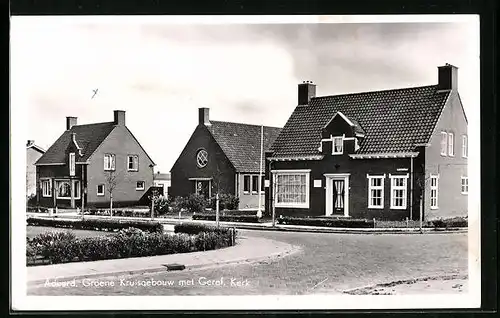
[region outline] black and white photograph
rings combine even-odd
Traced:
[[[351,16],[15,16],[11,18],[12,262],[12,305],[19,310],[210,310],[479,308],[481,299],[480,220],[480,144],[479,17],[474,15],[406,15]]]

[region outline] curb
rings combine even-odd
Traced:
[[[288,256],[301,251],[301,247],[294,245],[289,245],[289,248],[278,252],[274,252],[268,255],[254,258],[248,258],[244,257],[225,261],[221,261],[209,263],[192,265],[187,265],[184,270],[178,271],[169,271],[166,266],[162,266],[130,270],[120,270],[78,275],[72,275],[61,277],[41,279],[27,281],[28,287],[33,287],[45,283],[47,279],[51,280],[55,279],[62,280],[71,280],[75,279],[78,280],[88,278],[96,278],[110,276],[133,275],[150,273],[169,272],[177,272],[181,273],[193,270],[201,270],[214,267],[238,264],[238,265],[249,264],[265,260],[268,260]]]

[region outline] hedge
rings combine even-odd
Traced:
[[[455,218],[441,219],[440,219],[429,221],[429,225],[435,228],[442,228],[463,227],[467,227],[468,225],[468,219],[464,217],[453,217]]]
[[[219,221],[232,222],[258,223],[259,222],[259,218],[255,215],[222,215],[222,213],[219,217]],[[194,214],[192,217],[193,220],[202,220],[215,221],[216,217],[215,213],[205,214],[207,213],[203,214]]]
[[[223,216],[242,216],[255,215],[257,214],[257,210],[220,210],[220,215]],[[216,211],[214,210],[210,210],[212,211],[207,211],[201,214],[211,214],[215,215]]]
[[[144,231],[163,233],[163,227],[161,223],[153,221],[123,220],[99,219],[61,219],[45,218],[31,217],[27,219],[27,224],[33,226],[44,226],[65,228],[110,231],[115,231],[132,227],[140,229]]]
[[[183,233],[192,235],[196,235],[203,232],[209,233],[213,233],[230,234],[230,231],[235,229],[224,227],[217,227],[213,225],[209,225],[196,223],[182,223],[174,225],[174,233]]]
[[[120,230],[117,235],[79,238],[69,232],[50,232],[40,234],[27,242],[27,265],[33,265],[41,257],[52,264],[79,261],[93,261],[100,260],[161,255],[218,249],[234,245],[234,239],[229,233],[203,232],[194,236],[183,234],[170,235],[161,233],[151,233],[132,228]]]
[[[310,218],[288,217],[278,217],[277,220],[279,224],[288,225],[297,225],[316,226],[333,227],[356,228],[373,228],[374,224],[373,220],[359,219],[352,219],[318,218]]]

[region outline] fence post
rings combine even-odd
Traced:
[[[376,220],[374,217],[373,220],[374,228],[376,228]]]
[[[407,216],[406,219],[406,228],[409,228],[409,220]]]

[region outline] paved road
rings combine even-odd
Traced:
[[[348,289],[403,279],[430,276],[458,274],[467,274],[467,234],[445,234],[403,235],[394,234],[372,235],[304,233],[286,232],[250,231],[240,230],[241,235],[264,237],[302,246],[302,251],[276,261],[242,265],[220,266],[209,269],[101,278],[95,280],[75,281],[76,287],[47,287],[41,286],[30,288],[27,294],[34,295],[246,295],[281,294],[296,295],[318,293],[337,293]]]

